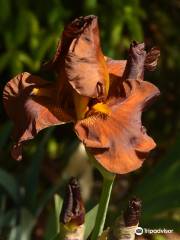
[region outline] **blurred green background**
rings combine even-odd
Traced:
[[[155,72],[146,74],[145,78],[152,82],[160,88],[161,92],[160,98],[143,116],[144,124],[157,142],[157,148],[151,154],[141,169],[135,172],[117,177],[112,195],[107,222],[107,227],[127,204],[128,199],[135,194],[143,200],[143,207],[140,225],[148,228],[165,228],[172,229],[176,232],[180,231],[180,120],[179,112],[180,106],[180,32],[179,28],[180,20],[180,0],[153,0],[149,1],[131,0],[76,0],[40,0],[36,1],[28,0],[0,0],[0,65],[1,95],[6,82],[15,75],[23,71],[42,74],[41,67],[42,62],[50,59],[54,53],[64,25],[76,17],[83,15],[93,14],[99,17],[102,44],[105,55],[118,59],[126,58],[129,45],[132,40],[145,41],[148,49],[155,45],[161,49],[161,56],[158,68]],[[1,100],[0,114],[0,239],[17,240],[40,239],[51,240],[55,231],[55,217],[53,196],[56,191],[62,196],[65,184],[71,175],[79,176],[82,188],[82,193],[86,204],[87,210],[96,205],[100,194],[102,181],[98,172],[92,169],[83,150],[72,130],[72,125],[55,127],[42,131],[35,140],[29,142],[26,146],[24,152],[24,161],[16,162],[11,158],[10,153],[12,124],[5,113]],[[161,236],[150,236],[151,239],[169,239]]]

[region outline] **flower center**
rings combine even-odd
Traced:
[[[92,106],[92,110],[94,110],[96,112],[103,113],[101,114],[109,115],[110,114],[110,110],[107,105],[108,104],[104,103],[99,102],[101,103],[96,103],[96,104]]]

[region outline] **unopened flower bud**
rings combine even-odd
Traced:
[[[81,197],[80,188],[79,184],[76,178],[71,178],[71,179],[68,185],[67,190],[62,209],[60,217],[61,228],[60,231],[61,239],[66,240],[82,240],[84,235],[84,225],[85,211],[83,202]]]
[[[111,240],[134,240],[135,238],[135,234],[137,226],[138,228],[140,214],[141,208],[141,202],[140,200],[136,198],[132,198],[129,202],[128,206],[124,213],[118,218],[116,220],[114,225],[112,229],[110,230],[108,239]]]
[[[127,227],[132,226],[134,226],[138,224],[140,216],[141,210],[141,203],[140,199],[139,199],[135,197],[133,198],[129,201],[129,202],[128,206],[125,212],[124,213],[124,220],[125,224]]]

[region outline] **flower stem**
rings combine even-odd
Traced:
[[[115,175],[111,178],[109,178],[103,177],[103,187],[100,199],[97,216],[96,219],[95,225],[91,238],[91,240],[96,240],[98,239],[98,235],[99,237],[103,231],[104,226],[107,213],[109,202],[111,194],[113,184],[115,176]]]

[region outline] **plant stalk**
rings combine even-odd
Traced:
[[[107,213],[109,202],[111,194],[113,184],[115,176],[115,175],[111,178],[109,178],[103,177],[103,187],[100,199],[97,216],[96,219],[95,225],[91,238],[91,240],[97,240],[100,235],[102,234],[104,226]]]

